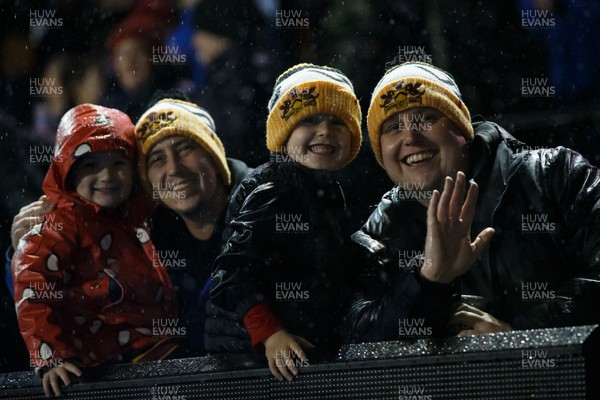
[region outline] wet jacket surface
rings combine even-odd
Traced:
[[[384,195],[378,207],[364,226],[352,236],[365,258],[360,290],[355,298],[350,316],[352,328],[349,340],[353,342],[404,339],[399,321],[423,320],[426,327],[430,327],[434,335],[446,334],[445,326],[460,293],[485,297],[485,311],[508,323],[515,329],[526,329],[599,323],[600,313],[595,306],[600,300],[600,172],[579,154],[563,147],[545,149],[527,147],[494,123],[475,122],[475,139],[471,148],[472,170],[470,174],[480,186],[477,208],[471,232],[472,237],[490,225],[497,232],[480,259],[467,273],[446,286],[423,280],[415,267],[423,254],[426,231],[426,209],[396,187]]]
[[[341,188],[328,172],[308,169],[296,163],[272,163],[259,166],[240,186],[233,196],[228,212],[224,234],[225,248],[215,262],[210,300],[207,309],[207,350],[242,352],[251,350],[248,334],[242,323],[243,316],[257,304],[266,303],[288,332],[303,337],[324,351],[331,350],[342,342],[340,324],[350,301],[352,269],[351,257],[347,250],[349,236],[345,230],[345,202]]]
[[[134,188],[129,199],[117,210],[103,209],[79,196],[67,183],[67,174],[76,160],[88,152],[122,150],[135,162],[135,144],[132,124],[124,114],[108,109],[87,105],[64,117],[58,132],[55,156],[44,182],[44,191],[57,206],[55,210],[47,213],[43,221],[22,238],[12,261],[12,269],[15,300],[20,329],[30,353],[30,357],[37,367],[54,366],[61,359],[73,359],[90,366],[112,359],[118,355],[149,346],[171,335],[167,332],[156,331],[155,327],[162,327],[177,316],[175,294],[166,271],[162,266],[144,221],[152,207],[140,188]]]

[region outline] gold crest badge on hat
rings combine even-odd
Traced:
[[[292,89],[289,94],[289,99],[285,101],[283,105],[278,108],[283,111],[282,112],[281,116],[286,122],[289,118],[298,113],[305,107],[312,106],[316,106],[316,100],[319,96],[319,94],[314,94],[316,86],[309,87],[311,88],[300,90]]]
[[[389,90],[379,98],[384,101],[379,106],[384,109],[386,113],[393,109],[402,109],[413,103],[422,103],[422,97],[425,93],[425,87],[420,92],[419,89],[422,85],[421,83],[410,83],[406,84],[402,81],[395,84],[391,90]]]

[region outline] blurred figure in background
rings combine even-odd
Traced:
[[[36,140],[40,141],[40,144],[51,144],[53,143],[56,130],[61,117],[71,106],[72,100],[68,91],[66,90],[65,85],[69,72],[70,60],[68,55],[58,54],[47,62],[40,77],[30,80],[30,95],[34,101],[37,100],[34,106],[32,126],[32,133]]]
[[[67,88],[72,98],[73,104],[77,105],[86,103],[97,104],[102,103],[106,95],[106,86],[107,82],[105,62],[101,55],[96,53],[89,53],[81,55],[77,60],[72,62],[71,69],[71,73],[67,75],[66,82]]]
[[[108,40],[109,53],[114,73],[115,81],[109,88],[106,105],[125,111],[134,121],[140,117],[152,95],[156,89],[165,87],[154,74],[155,69],[152,63],[152,49],[161,46],[164,27],[159,19],[149,15],[141,15],[131,15],[121,22],[113,31]]]
[[[215,0],[204,0],[197,6],[194,16],[195,31],[193,37],[193,42],[197,57],[204,70],[204,86],[200,87],[196,100],[211,113],[220,129],[220,134],[230,155],[255,166],[268,160],[268,153],[264,148],[264,119],[256,117],[264,115],[264,105],[268,102],[271,85],[285,58],[280,50],[280,44],[268,21],[264,19],[251,2],[231,5]]]
[[[580,0],[566,2],[561,0],[520,0],[518,3],[520,7],[519,12],[522,24],[532,35],[541,39],[546,46],[548,72],[556,91],[556,95],[571,100],[589,97],[595,93],[600,85],[597,68],[600,64],[600,7],[596,2]]]

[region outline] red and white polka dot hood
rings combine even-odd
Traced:
[[[59,124],[56,137],[53,159],[43,184],[44,193],[55,203],[61,195],[66,192],[75,195],[74,189],[68,187],[67,176],[73,165],[78,159],[86,154],[94,152],[123,150],[131,161],[133,166],[137,165],[137,148],[135,140],[134,125],[126,114],[118,110],[91,104],[83,104],[74,107],[63,116]]]

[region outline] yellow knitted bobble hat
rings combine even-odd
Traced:
[[[153,146],[163,138],[171,136],[184,136],[190,138],[199,144],[213,159],[225,186],[231,186],[231,173],[227,163],[224,146],[215,132],[215,124],[209,113],[204,109],[192,103],[174,99],[162,99],[145,112],[135,126],[135,132],[139,150],[140,175],[144,184],[148,186],[147,169],[147,157]]]
[[[467,140],[472,140],[474,135],[469,111],[463,102],[461,93],[452,76],[446,72],[430,64],[419,62],[407,62],[394,67],[386,72],[377,85],[372,95],[367,118],[369,136],[372,149],[379,164],[383,166],[383,162],[380,141],[380,129],[383,122],[393,114],[415,107],[430,107],[440,111],[457,125]]]

